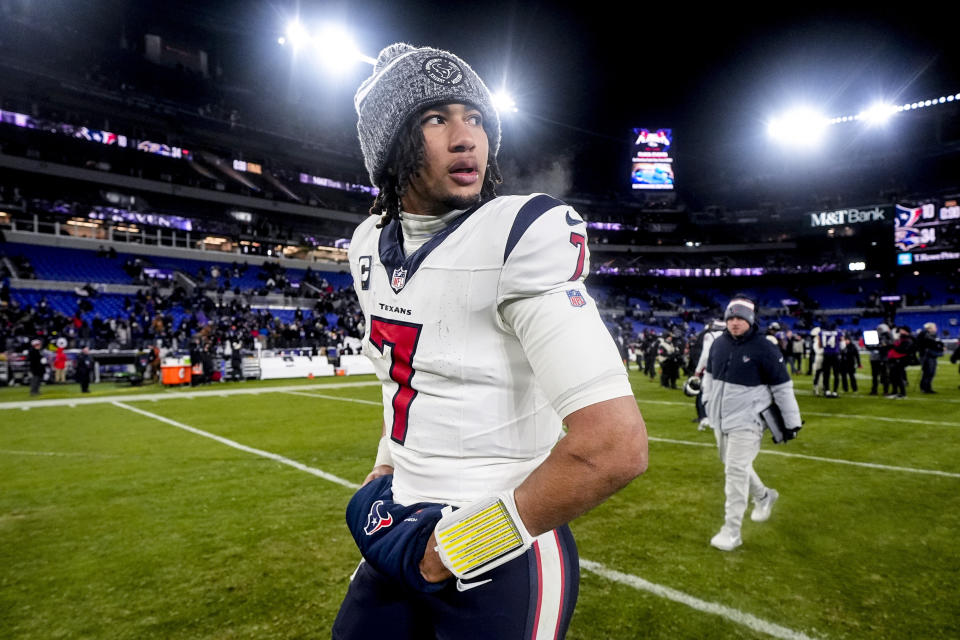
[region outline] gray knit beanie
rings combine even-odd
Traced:
[[[755,323],[756,319],[756,306],[754,302],[748,298],[739,296],[735,296],[727,305],[724,315],[724,321],[734,317],[739,317],[745,320],[751,325]]]
[[[359,87],[354,99],[358,117],[358,133],[366,167],[373,185],[380,186],[388,157],[399,130],[410,116],[432,106],[451,103],[467,103],[481,111],[489,141],[490,157],[495,157],[499,148],[501,133],[499,117],[487,87],[469,65],[451,52],[426,47],[418,48],[405,43],[397,43],[384,48],[379,54],[371,76]]]

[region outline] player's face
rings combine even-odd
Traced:
[[[726,325],[728,330],[734,337],[738,337],[746,333],[750,326],[749,322],[742,318],[735,316],[726,320]]]
[[[402,199],[403,209],[410,213],[434,215],[441,215],[455,209],[469,208],[478,202],[485,174],[489,150],[487,135],[482,125],[483,121],[480,111],[470,106],[461,104],[448,104],[428,109],[420,115],[420,124],[424,138],[424,159],[419,171],[410,180],[407,190]]]

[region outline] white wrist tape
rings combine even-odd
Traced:
[[[389,446],[390,437],[385,435],[379,441],[377,454],[374,466],[375,467],[383,465],[394,466],[391,453]]]
[[[435,533],[438,544],[436,548],[443,564],[457,577],[467,579],[480,575],[521,555],[532,545],[534,539],[526,529],[519,516],[512,489],[477,501],[455,511],[445,509],[442,517],[436,526]]]

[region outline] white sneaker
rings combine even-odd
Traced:
[[[742,542],[740,535],[731,533],[726,527],[723,527],[710,541],[711,546],[724,551],[730,551],[740,546]]]
[[[703,418],[699,423],[698,427],[698,431],[705,431],[711,428],[708,418]]]
[[[763,522],[769,519],[774,505],[779,498],[779,494],[776,490],[768,488],[765,497],[759,500],[755,500],[755,505],[750,517],[752,521],[759,522]]]

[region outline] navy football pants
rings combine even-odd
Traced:
[[[453,580],[440,592],[425,594],[405,587],[380,574],[366,563],[361,563],[351,583],[334,625],[332,634],[333,640],[361,640],[387,637],[391,640],[522,640],[562,639],[565,635],[577,600],[579,584],[579,558],[573,537],[567,525],[538,537],[531,549],[524,555],[465,583]]]

